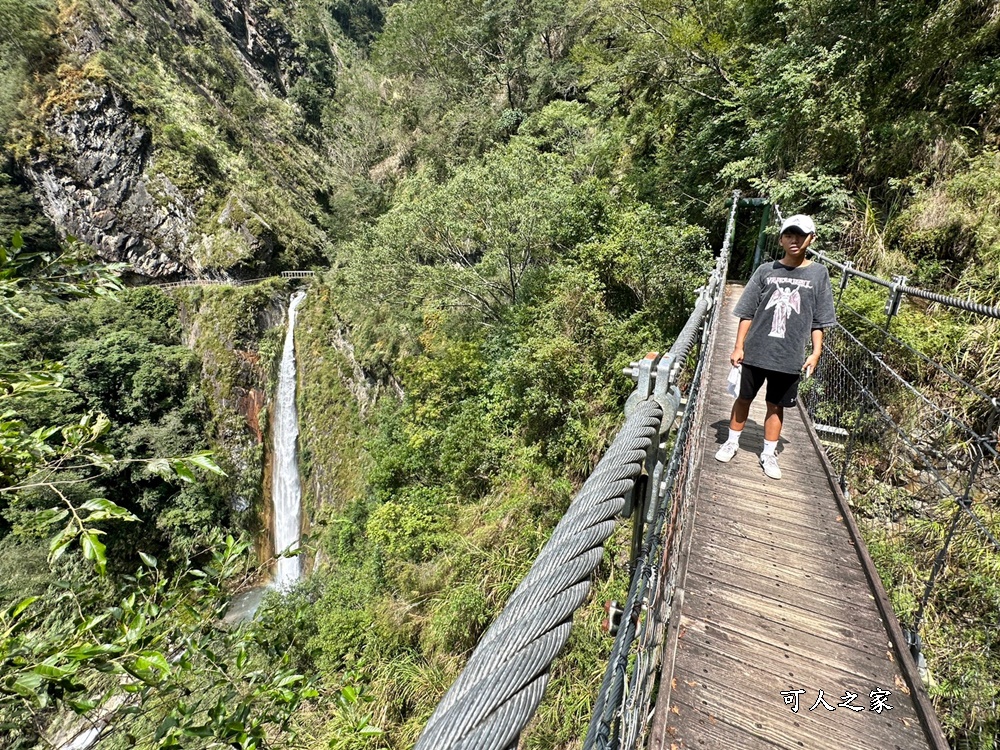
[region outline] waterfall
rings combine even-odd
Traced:
[[[305,296],[300,290],[291,296],[288,311],[288,319],[275,402],[273,438],[273,467],[272,497],[274,516],[274,547],[276,554],[298,548],[301,528],[301,492],[297,451],[298,423],[296,408],[296,368],[294,348],[294,332],[297,308]],[[286,590],[295,584],[301,576],[300,557],[278,557],[273,584],[278,590]]]

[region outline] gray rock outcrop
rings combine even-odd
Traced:
[[[191,141],[183,145],[157,141],[131,98],[128,87],[97,76],[82,83],[77,100],[46,112],[41,147],[19,165],[45,213],[63,236],[71,235],[87,244],[108,261],[127,263],[137,275],[157,279],[187,277],[220,279],[257,277],[266,274],[284,249],[266,206],[259,207],[266,189],[254,193],[241,188],[215,163],[220,147]],[[191,2],[168,3],[170,14],[155,8],[144,16],[146,24],[156,24],[137,35],[158,33],[174,41],[154,49],[171,66],[177,62],[168,56],[175,47],[230,44],[243,69],[244,81],[264,99],[283,94],[304,70],[304,61],[297,55],[294,40],[281,21],[269,15],[267,7],[254,0],[208,0],[214,20]],[[94,56],[114,43],[116,24],[139,22],[128,3],[112,0],[104,6],[104,15],[81,15],[62,32],[72,67],[82,69]],[[226,122],[235,122],[224,96],[188,75],[182,66],[175,69],[179,80]],[[205,179],[188,184],[176,175],[176,151],[188,169],[206,168]]]
[[[48,123],[48,132],[55,148],[40,153],[24,168],[46,213],[63,234],[72,235],[92,246],[105,260],[127,262],[141,275],[152,277],[174,276],[193,270],[184,261],[195,209],[165,176],[150,173],[152,147],[149,131],[136,121],[125,99],[111,88],[93,85],[93,97],[80,102],[69,112],[56,111]]]
[[[268,6],[248,0],[211,0],[211,6],[216,18],[220,21],[241,54],[248,73],[252,76],[260,75],[282,95],[286,95],[291,84],[304,71],[304,63],[294,52],[295,46],[291,35],[285,27],[268,14]]]

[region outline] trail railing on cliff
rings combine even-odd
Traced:
[[[199,286],[228,286],[239,287],[261,282],[271,278],[282,278],[295,279],[310,278],[316,275],[314,271],[295,270],[282,272],[277,275],[247,279],[192,279],[152,284],[152,286],[165,290]]]
[[[688,436],[694,422],[706,352],[717,327],[716,308],[728,274],[738,206],[764,206],[754,261],[761,260],[776,237],[771,220],[781,212],[766,199],[741,200],[736,192],[718,261],[677,341],[665,356],[652,353],[626,370],[638,383],[627,402],[625,423],[521,583],[431,717],[416,747],[420,750],[457,748],[512,750],[542,698],[553,660],[568,638],[573,614],[586,598],[590,579],[618,517],[632,517],[632,576],[625,607],[609,610],[609,623],[616,636],[583,748],[643,748],[659,671],[660,650],[675,594],[677,549],[690,518]],[[926,670],[919,634],[950,549],[975,537],[1000,550],[996,537],[997,508],[985,498],[997,489],[998,400],[889,331],[904,298],[947,306],[978,316],[1000,318],[998,308],[909,287],[901,276],[889,282],[814,252],[813,257],[841,273],[838,312],[844,322],[829,332],[819,370],[803,387],[803,399],[835,465],[841,465],[841,486],[870,503],[888,502],[898,533],[908,521],[941,518],[941,542],[928,558],[929,569],[919,605],[900,611],[917,665]],[[848,304],[844,291],[853,278],[887,290],[884,326]],[[935,389],[952,395],[951,405],[927,395]],[[904,352],[912,358],[911,366],[893,365]],[[1000,650],[1000,639],[986,648]],[[960,535],[962,518],[969,533]],[[681,393],[682,371],[687,393]]]

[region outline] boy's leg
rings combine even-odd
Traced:
[[[781,432],[783,416],[783,407],[768,401],[766,405],[766,415],[764,429],[764,446],[759,458],[762,469],[767,476],[773,479],[781,479],[782,475],[777,462],[776,451]]]
[[[783,422],[783,406],[769,402],[765,402],[766,410],[766,414],[764,426],[764,440],[777,443],[780,438]]]
[[[752,402],[752,399],[737,398],[734,402],[731,413],[730,426],[730,430],[740,432],[744,429]]]
[[[731,411],[730,430],[741,434],[747,420],[752,402],[765,382],[767,370],[744,364],[741,370],[741,378],[739,396],[735,400]]]
[[[728,438],[715,455],[716,459],[722,462],[729,462],[737,453],[740,436],[748,418],[750,407],[753,400],[764,381],[758,369],[748,365],[743,365],[740,389],[740,395],[734,402],[731,412]]]
[[[768,374],[766,395],[766,414],[764,428],[764,446],[760,458],[761,465],[768,478],[781,479],[781,472],[777,462],[776,451],[783,425],[783,411],[785,406],[795,406],[800,375],[774,372]]]

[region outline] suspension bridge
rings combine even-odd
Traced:
[[[632,519],[632,578],[624,606],[607,605],[614,641],[583,748],[662,748],[910,749],[950,747],[924,685],[931,679],[920,638],[952,546],[974,541],[990,554],[1000,555],[991,496],[998,490],[998,400],[893,334],[892,323],[904,303],[946,306],[962,314],[1000,319],[999,309],[910,287],[902,276],[887,281],[816,253],[839,285],[837,327],[828,333],[819,369],[804,386],[798,410],[786,409],[781,452],[784,477],[779,483],[765,478],[748,447],[727,465],[712,460],[726,433],[732,399],[724,394],[736,329],[732,311],[742,287],[728,282],[738,208],[764,206],[753,262],[767,260],[768,226],[776,206],[735,196],[718,261],[670,352],[650,354],[626,370],[637,384],[626,405],[624,424],[520,584],[432,715],[416,747],[420,750],[513,750],[543,696],[551,664],[569,636],[573,613],[586,601],[593,572],[604,555],[603,545],[623,517]],[[913,521],[940,520],[943,531],[921,576],[922,594],[906,611],[901,624],[855,517],[863,504],[864,521],[882,549],[911,532]],[[845,290],[860,282],[884,295],[883,323],[845,302]],[[752,409],[742,445],[758,446],[763,439],[764,406]],[[985,643],[1000,656],[1000,641]],[[943,404],[929,394],[949,393]]]

